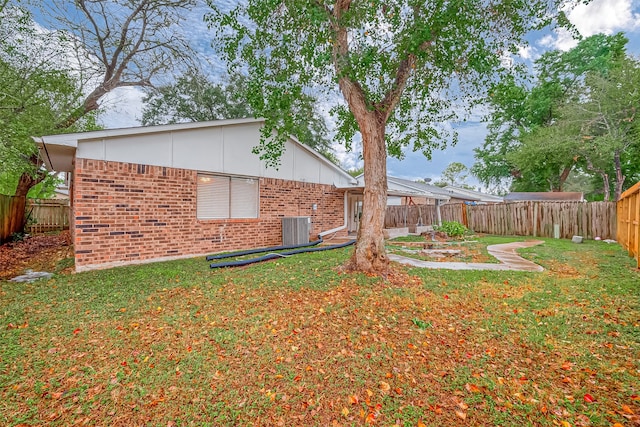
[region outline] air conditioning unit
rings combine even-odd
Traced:
[[[283,245],[292,245],[305,244],[309,243],[309,238],[311,222],[311,217],[282,217],[282,231]]]

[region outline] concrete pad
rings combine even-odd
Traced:
[[[440,262],[424,261],[393,254],[388,255],[389,259],[407,265],[423,268],[441,269],[462,270],[482,270],[505,271],[522,271],[539,272],[544,271],[543,267],[523,258],[516,254],[515,250],[545,243],[543,241],[533,240],[534,241],[517,242],[502,244],[491,245],[487,247],[488,252],[493,256],[500,261],[500,264],[482,263],[450,262]]]
[[[422,226],[412,225],[414,226],[409,226],[409,231],[410,233],[419,234],[425,233],[433,231],[433,227],[431,226]]]
[[[409,235],[409,228],[407,227],[399,227],[401,228],[396,228],[384,229],[383,232],[384,238],[388,240],[388,239],[392,239],[397,237],[401,237]]]

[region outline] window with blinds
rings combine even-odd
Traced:
[[[255,179],[202,174],[198,174],[197,181],[197,218],[204,219],[247,218],[257,218],[259,210],[259,199],[258,180]]]

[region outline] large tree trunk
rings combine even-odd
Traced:
[[[29,190],[45,179],[47,175],[46,171],[41,170],[37,170],[35,177],[27,172],[23,172],[19,179],[14,196],[16,200],[15,205],[15,209],[12,214],[11,229],[11,233],[15,233],[24,231],[24,227],[26,223],[25,211],[26,207],[26,200]],[[29,159],[36,168],[38,167],[39,157],[34,154]]]
[[[615,201],[619,200],[621,195],[625,179],[626,178],[622,171],[620,151],[616,150],[614,156],[614,162],[616,178],[615,189]]]
[[[609,176],[605,170],[595,167],[589,158],[586,158],[587,164],[587,169],[593,171],[597,173],[602,177],[603,183],[604,201],[610,201],[610,183]]]
[[[362,111],[357,116],[363,141],[364,175],[365,184],[363,204],[363,209],[356,247],[346,268],[351,270],[374,273],[379,273],[387,270],[389,261],[385,251],[383,231],[387,199],[387,182],[385,132],[385,123],[379,113],[367,111]]]
[[[570,167],[565,167],[559,177],[558,191],[562,193],[564,184],[565,183],[569,176],[573,166],[568,166]]]
[[[610,199],[610,183],[608,174],[604,172],[600,172],[603,182],[604,201],[609,201]]]

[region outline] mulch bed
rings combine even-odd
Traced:
[[[0,280],[7,280],[22,274],[28,269],[36,271],[60,272],[59,262],[64,259],[73,257],[71,237],[69,231],[64,231],[59,233],[42,235],[30,236],[21,241],[14,242],[10,242],[0,246]],[[62,269],[62,273],[71,270],[72,266]]]

